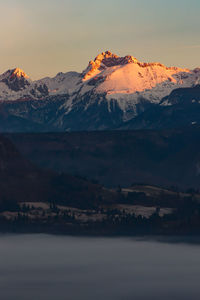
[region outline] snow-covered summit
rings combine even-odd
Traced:
[[[32,81],[30,78],[22,69],[18,68],[13,68],[15,69],[10,69],[5,72],[1,75],[0,76],[0,100],[7,101],[26,99],[40,99],[48,95],[48,88],[43,84],[38,84],[37,81]]]
[[[64,116],[70,116],[77,111],[86,112],[94,112],[90,115],[99,115],[102,107],[102,111],[114,112],[120,112],[122,120],[126,121],[136,116],[152,104],[161,104],[161,100],[168,95],[175,89],[183,87],[190,87],[196,85],[200,79],[200,74],[199,69],[192,70],[175,67],[168,67],[158,62],[147,63],[141,62],[134,57],[129,55],[122,57],[107,51],[96,56],[94,60],[90,61],[88,67],[80,74],[73,76],[69,73],[61,73],[49,81],[45,81],[45,83],[51,91],[54,89],[55,94],[64,93],[68,94],[67,100],[63,105]],[[162,105],[170,105],[170,103],[162,102]],[[63,122],[62,117],[59,122]],[[59,77],[64,78],[60,81]]]
[[[120,57],[108,51],[102,53],[96,57],[94,61],[90,61],[88,67],[84,70],[82,74],[83,78],[83,82],[96,85],[96,90],[98,93],[115,94],[133,94],[137,92],[142,92],[153,89],[155,87],[163,83],[167,84],[167,86],[169,82],[171,86],[182,83],[182,78],[181,74],[190,73],[190,70],[173,67],[167,67],[160,63],[145,63],[138,61],[135,57],[128,55],[124,57]]]
[[[96,57],[95,59],[90,61],[88,66],[83,72],[83,79],[86,80],[87,80],[96,75],[107,68],[121,65],[125,65],[131,63],[136,63],[138,62],[136,58],[132,56],[128,55],[124,57],[119,57],[118,55],[114,54],[109,51],[105,51],[107,52],[103,52]]]
[[[1,75],[0,76],[0,80],[11,78],[10,79],[17,77],[18,78],[22,78],[29,79],[29,77],[22,69],[18,68],[16,68],[8,70]]]
[[[74,72],[66,72],[68,73],[59,72],[54,78],[46,77],[42,79],[37,81],[37,84],[45,84],[48,88],[49,94],[52,95],[70,94],[76,91],[78,85],[80,85],[81,81],[80,73]]]
[[[15,77],[15,76],[19,78],[24,78],[29,79],[29,77],[23,70],[19,68],[14,68],[16,69],[11,70],[12,75],[10,76]]]
[[[30,85],[30,81],[29,77],[24,71],[19,68],[14,68],[16,69],[12,69],[5,72],[1,75],[0,76],[0,83],[4,83],[11,91],[13,91],[17,92],[26,88]]]

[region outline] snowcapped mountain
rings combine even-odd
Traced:
[[[95,86],[95,91],[99,94],[106,93],[106,97],[108,100],[113,99],[119,100],[119,106],[120,104],[120,100],[130,101],[137,103],[138,96],[141,96],[151,102],[159,103],[161,99],[169,94],[173,89],[181,87],[187,87],[198,84],[200,81],[200,69],[196,69],[192,71],[175,67],[166,67],[165,65],[158,63],[144,63],[140,62],[135,58],[131,56],[120,57],[108,51],[97,56],[94,61],[90,61],[88,68],[83,73],[83,81],[87,84]]]
[[[116,127],[119,124],[130,120],[140,114],[147,109],[153,104],[160,104],[161,100],[170,94],[174,89],[195,86],[200,82],[200,69],[191,70],[174,67],[167,67],[159,63],[142,63],[132,56],[120,57],[108,51],[102,53],[96,57],[94,61],[90,61],[88,67],[79,75],[77,75],[73,88],[69,93],[69,98],[64,104],[62,108],[64,112],[58,121],[57,125],[62,127],[66,130],[96,130]],[[169,105],[166,100],[162,105]]]
[[[168,96],[173,90],[181,88],[189,88],[200,84],[200,67],[193,70],[172,67],[168,67],[159,63],[144,63],[139,61],[134,57],[129,55],[124,57],[120,57],[107,51],[100,54],[92,61],[90,61],[86,69],[81,73],[72,72],[64,73],[59,73],[53,78],[47,77],[33,82],[23,71],[19,69],[9,70],[0,76],[0,100],[4,100],[4,108],[7,114],[11,111],[14,116],[25,118],[37,123],[50,122],[51,125],[59,130],[98,130],[115,128],[137,117],[154,105],[165,106],[173,105]],[[10,101],[12,100],[18,101],[13,105],[5,106],[5,101]],[[39,100],[38,104],[33,103]],[[56,111],[51,110],[56,107]]]
[[[72,72],[64,73],[60,72],[53,78],[47,77],[40,80],[36,81],[36,84],[40,85],[44,85],[48,87],[49,96],[50,95],[54,95],[71,94],[75,91],[77,86],[81,83],[81,79],[80,74],[76,72]]]
[[[0,76],[0,81],[2,84],[6,84],[7,88],[11,90],[12,91],[17,92],[29,86],[30,84],[29,78],[24,71],[18,68],[15,69],[7,71]]]
[[[26,73],[22,70],[18,68],[14,68],[16,69],[9,70],[4,73],[0,76],[0,100],[7,101],[19,100],[24,99],[40,99],[48,95],[48,90],[47,86],[44,85],[46,84],[38,84],[37,82],[33,82]]]

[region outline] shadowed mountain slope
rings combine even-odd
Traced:
[[[137,117],[122,125],[120,129],[167,129],[187,127],[193,125],[200,124],[200,85],[190,88],[183,88],[174,90],[171,94],[163,99],[161,103],[163,105],[154,105],[141,114]]]

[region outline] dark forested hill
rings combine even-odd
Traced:
[[[176,185],[184,189],[190,187],[199,187],[200,179],[200,128],[196,127],[182,130],[154,131],[149,130],[145,131],[120,131],[69,133],[15,134],[7,135],[21,152],[25,157],[29,159],[40,167],[70,174],[84,176],[90,179],[94,179],[108,186],[129,186],[133,183],[137,183],[160,184],[166,186]]]
[[[84,179],[61,173],[57,173],[54,171],[43,170],[39,167],[35,166],[21,155],[7,138],[0,136],[0,209],[4,209],[12,207],[17,203],[25,201],[37,201],[35,202],[43,201],[45,202],[69,205],[85,207],[89,206],[91,207],[96,205],[100,201],[104,203],[108,202],[112,200],[112,196],[110,192],[102,188],[100,185],[88,182]]]

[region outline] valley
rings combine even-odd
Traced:
[[[185,158],[194,148],[192,159],[198,159],[197,137],[200,133],[200,130],[192,128],[182,132],[178,131],[155,132],[151,131],[129,131],[62,133],[16,134],[8,134],[0,137],[0,186],[1,190],[0,203],[0,227],[2,232],[39,232],[87,235],[104,235],[179,234],[198,234],[200,222],[200,210],[199,173],[193,171],[191,162]],[[181,155],[180,148],[184,149]],[[166,164],[167,168],[162,168]],[[178,165],[178,156],[180,161]]]

